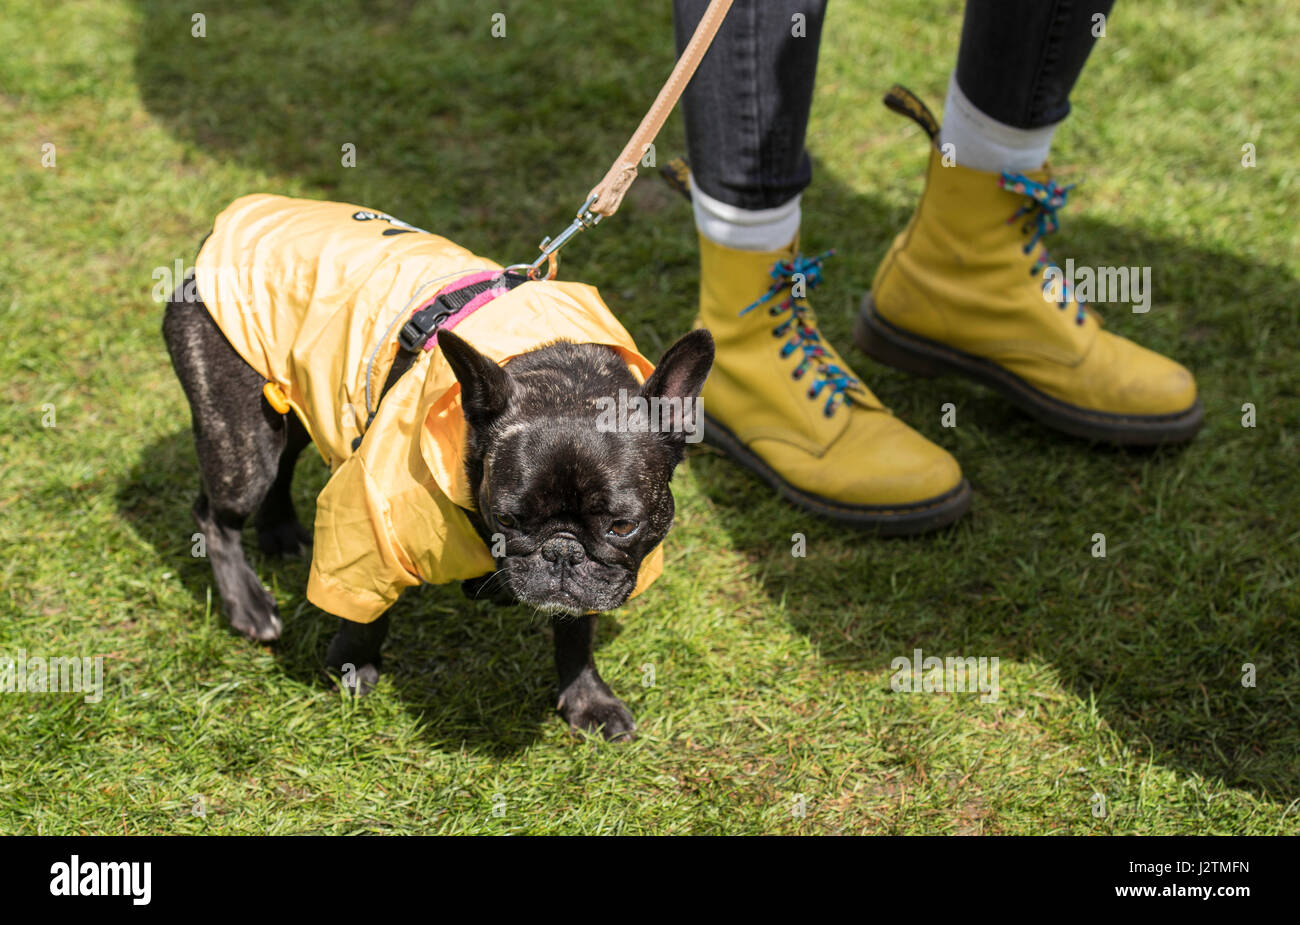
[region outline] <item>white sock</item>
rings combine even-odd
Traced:
[[[696,225],[702,235],[717,244],[736,250],[763,251],[777,251],[789,245],[799,231],[801,218],[801,195],[797,195],[782,205],[774,208],[759,210],[742,209],[723,203],[701,191],[691,175],[690,180],[691,197]]]
[[[950,79],[940,136],[940,146],[952,143],[954,157],[959,165],[972,169],[989,172],[1013,171],[1022,173],[1040,168],[1047,159],[1055,130],[1060,123],[1036,129],[1021,129],[1006,125],[981,112],[961,91],[954,72]]]

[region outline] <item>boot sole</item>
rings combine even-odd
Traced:
[[[1046,394],[997,364],[902,330],[879,316],[869,291],[864,296],[854,325],[853,338],[858,347],[878,362],[923,377],[933,377],[949,373],[964,375],[997,391],[1026,413],[1047,426],[1076,437],[1123,446],[1148,446],[1189,441],[1203,424],[1203,407],[1199,398],[1186,411],[1161,415],[1129,415],[1100,412],[1075,406]]]
[[[920,502],[892,505],[861,505],[847,504],[805,492],[790,484],[774,469],[747,447],[724,425],[705,412],[704,442],[718,449],[768,483],[785,499],[795,505],[829,520],[875,531],[882,536],[902,536],[928,532],[948,525],[960,518],[970,507],[972,492],[968,482],[964,479],[948,492]]]

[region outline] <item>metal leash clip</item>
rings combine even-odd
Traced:
[[[579,232],[595,226],[604,216],[590,211],[590,207],[596,200],[596,195],[591,195],[579,210],[571,224],[555,238],[546,237],[540,242],[541,255],[531,264],[521,263],[508,266],[505,271],[518,273],[525,276],[530,280],[551,280],[556,277],[558,270],[558,251]],[[547,264],[547,271],[545,275],[540,274],[543,264]]]

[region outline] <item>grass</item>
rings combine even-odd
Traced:
[[[852,308],[917,199],[925,150],[919,131],[878,104],[890,82],[909,84],[938,108],[955,55],[962,6],[957,1],[832,4],[809,140],[817,176],[805,199],[805,249],[839,249],[815,298],[825,330],[896,413],[957,455],[978,494],[971,516],[939,536],[876,541],[803,515],[715,453],[695,452],[674,480],[680,509],[665,576],[651,592],[601,622],[600,667],[640,721],[640,740],[622,747],[572,740],[556,717],[548,630],[518,611],[467,602],[453,586],[410,591],[396,607],[386,679],[360,703],[334,693],[317,672],[334,621],[304,601],[306,563],[252,560],[279,599],[286,636],[269,649],[230,636],[213,598],[207,562],[191,557],[189,508],[197,479],[187,408],[162,346],[152,272],[191,255],[216,212],[237,195],[260,190],[365,203],[501,260],[519,260],[563,226],[639,118],[672,63],[670,4],[621,9],[593,3],[234,2],[207,12],[206,38],[191,37],[192,5],[147,0],[0,5],[0,353],[0,654],[105,655],[106,696],[96,705],[71,695],[0,696],[0,833],[1293,833],[1300,831],[1300,556],[1297,174],[1300,14],[1285,0],[1122,3],[1097,46],[1053,155],[1077,189],[1052,250],[1081,264],[1153,266],[1156,301],[1146,316],[1103,306],[1110,328],[1177,357],[1196,372],[1208,414],[1204,432],[1184,451],[1105,451],[1044,432],[985,390],[958,380],[919,381],[877,366],[848,347]],[[650,356],[690,326],[698,272],[689,209],[655,177],[644,178],[615,219],[568,248],[562,273],[595,284]],[[999,656],[1002,697],[892,694],[890,661],[920,646],[927,654]],[[327,473],[305,453],[295,488],[306,516]],[[661,158],[684,149],[677,116],[658,142]],[[490,38],[490,15],[507,11],[507,38]],[[957,405],[957,428],[939,426],[944,402]],[[807,536],[807,557],[791,557],[791,534]],[[1107,535],[1107,558],[1091,556],[1092,534]],[[344,143],[356,145],[356,167],[339,166]],[[1257,167],[1240,166],[1244,143],[1256,145]],[[1257,427],[1240,426],[1245,402],[1257,407]],[[1240,684],[1243,663],[1256,665],[1257,686]],[[41,166],[44,144],[55,144],[56,167]]]

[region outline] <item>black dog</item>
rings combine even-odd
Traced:
[[[560,712],[575,729],[601,730],[607,739],[630,738],[634,719],[598,674],[592,657],[594,613],[622,605],[633,590],[642,560],[663,540],[673,522],[674,504],[668,481],[684,453],[685,437],[703,424],[697,400],[713,359],[713,342],[707,331],[695,330],[675,342],[642,387],[614,348],[593,344],[553,343],[499,365],[447,330],[437,340],[460,385],[467,439],[464,455],[475,508],[465,511],[482,541],[492,547],[498,570],[466,589],[497,588],[520,602],[553,615]],[[287,556],[303,552],[313,539],[296,515],[289,490],[297,456],[311,440],[294,413],[277,413],[262,393],[266,380],[235,350],[193,288],[179,287],[166,308],[163,331],[172,362],[190,403],[202,486],[192,511],[206,540],[216,583],[233,629],[263,643],[279,638],[282,627],[274,601],[248,563],[241,548],[241,527],[253,515],[262,551]],[[362,694],[376,682],[389,618],[386,614],[367,624],[344,620],[328,648],[326,664]],[[598,404],[620,393],[675,400],[678,418],[656,430],[614,430],[594,426]]]

